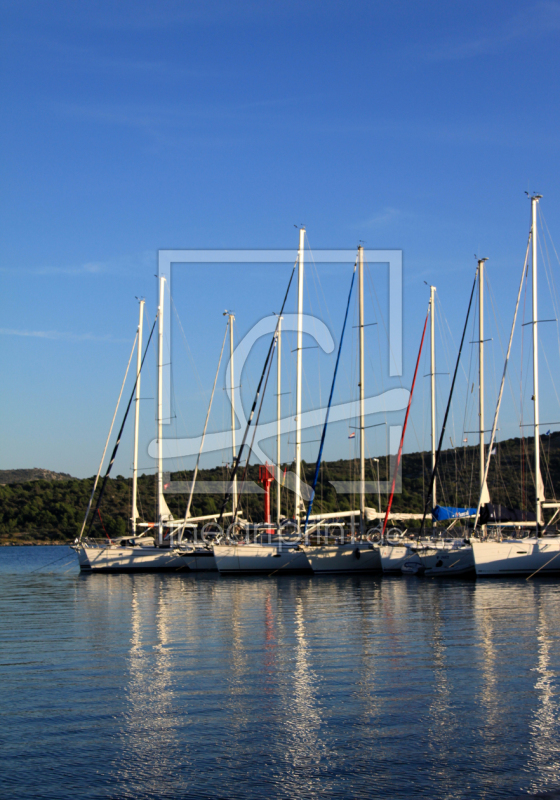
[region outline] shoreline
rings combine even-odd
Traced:
[[[5,547],[22,546],[26,547],[39,546],[52,546],[56,547],[61,546],[71,546],[72,542],[66,542],[42,540],[41,541],[27,542],[10,541],[8,542],[0,542],[0,547]]]

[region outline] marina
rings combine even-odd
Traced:
[[[358,246],[348,294],[327,406],[316,415],[322,428],[311,485],[302,478],[302,413],[305,253],[306,229],[300,226],[297,256],[271,334],[266,356],[246,424],[236,446],[236,395],[241,373],[235,373],[234,313],[224,311],[227,323],[183,518],[172,515],[164,493],[171,483],[164,483],[163,388],[165,314],[170,295],[165,276],[160,276],[157,315],[143,350],[144,299],[140,303],[137,334],[80,533],[74,544],[82,571],[93,572],[187,571],[270,575],[295,572],[322,574],[377,572],[423,577],[532,575],[560,573],[560,536],[555,522],[560,508],[552,483],[548,484],[553,496],[546,499],[541,470],[541,437],[539,417],[538,320],[537,301],[538,247],[537,211],[541,195],[532,195],[530,232],[488,447],[486,443],[484,346],[485,342],[484,283],[487,258],[479,257],[443,420],[439,423],[436,412],[435,287],[430,285],[429,301],[407,404],[385,510],[381,506],[380,482],[366,482],[366,445],[364,313],[364,246]],[[535,512],[492,505],[488,484],[489,472],[522,291],[527,284],[531,264],[531,292],[532,360]],[[359,507],[349,511],[313,513],[332,403],[355,283],[357,284],[358,352],[358,407],[359,481],[350,482]],[[479,483],[477,508],[438,505],[438,467],[475,292],[478,302],[478,354]],[[401,459],[428,323],[430,352],[430,402],[431,474],[423,495],[424,513],[391,513],[400,476]],[[217,513],[193,517],[192,503],[226,341],[230,340],[226,388],[231,405],[231,466]],[[156,477],[156,520],[148,521],[138,513],[138,463],[141,372],[157,325]],[[117,454],[127,417],[133,403],[135,408],[130,533],[115,540],[91,539],[92,528],[104,528],[100,508],[108,477]],[[295,455],[289,485],[292,508],[283,518],[280,497],[287,491],[286,468],[282,469],[281,368],[281,329],[292,285],[296,288]],[[259,465],[259,479],[264,497],[263,522],[245,518],[240,497],[248,483],[247,476],[272,365],[276,362],[276,463]],[[96,493],[134,351],[136,348],[136,378],[104,477]],[[400,521],[420,522],[419,528],[394,527],[395,515]],[[370,508],[372,489],[377,491],[378,508]],[[276,521],[272,521],[272,489],[276,498]]]
[[[2,3],[2,235],[0,239],[0,423],[0,800],[560,800],[560,195],[558,179],[560,0],[433,3],[293,2],[138,0],[28,1]]]

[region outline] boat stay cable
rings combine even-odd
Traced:
[[[348,297],[345,315],[338,351],[325,418],[312,485],[310,499],[308,505],[304,529],[304,536],[306,535],[310,516],[312,510],[319,473],[328,423],[330,408],[331,408],[334,391],[342,347],[348,316],[351,298],[356,275],[357,259],[353,271],[350,289]]]
[[[185,512],[183,523],[180,530],[183,531],[187,523],[190,513],[195,486],[199,469],[199,465],[203,448],[211,411],[214,396],[221,365],[224,350],[229,328],[231,321],[228,316],[224,337],[221,348],[218,365],[216,371],[210,399],[207,412],[196,463],[191,485],[187,506]]]
[[[493,422],[490,442],[488,448],[488,453],[485,468],[483,486],[487,481],[492,451],[494,443],[498,419],[508,366],[515,328],[526,271],[528,268],[528,262],[532,236],[532,230],[528,240],[526,254],[523,267],[511,330],[498,397]],[[476,529],[480,515],[482,495],[478,501],[474,527]]]
[[[423,533],[428,507],[431,503],[432,493],[436,474],[443,444],[447,421],[451,405],[456,380],[460,363],[463,346],[467,329],[474,294],[477,283],[479,271],[478,264],[472,288],[464,326],[458,354],[445,413],[442,425],[439,442],[434,465],[431,476],[425,503],[422,520],[420,528],[420,536]]]
[[[247,422],[244,434],[239,450],[235,459],[230,479],[230,485],[232,485],[239,469],[248,434],[259,398],[262,385],[271,355],[274,349],[279,324],[282,317],[298,262],[298,259],[294,263],[286,291],[280,311],[277,318],[277,323],[273,333],[268,351]],[[220,511],[218,520],[218,524],[221,524],[224,512],[232,492],[228,490],[225,494]]]
[[[425,335],[431,307],[429,303],[424,326],[414,374],[402,431],[399,446],[392,482],[391,490],[385,516],[381,536],[383,541],[395,491],[396,481],[400,463],[404,441],[416,380],[422,352]]]
[[[78,538],[77,543],[81,541],[85,528],[101,472],[114,425],[120,404],[124,388],[127,378],[130,366],[138,338],[138,330],[137,330],[129,358],[126,370],[111,423],[104,449],[97,473],[93,485],[86,512]]]
[[[269,378],[273,362],[273,358],[277,342],[277,335],[274,341],[273,349],[269,360],[267,373],[262,393],[258,412],[253,430],[253,434],[248,451],[248,455],[245,463],[245,467],[241,481],[241,488],[238,493],[236,506],[233,510],[233,520],[236,519],[240,503],[240,498],[243,493],[244,486],[246,481],[249,465],[250,457],[253,450],[255,437],[258,430],[259,423]]]
[[[109,475],[117,454],[125,424],[135,395],[138,381],[156,325],[158,315],[156,315],[146,346],[140,367],[136,376],[133,388],[116,441],[103,481],[96,505],[88,530],[88,537],[95,520],[96,516],[99,509]]]

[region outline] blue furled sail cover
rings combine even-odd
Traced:
[[[476,508],[463,508],[445,507],[437,505],[432,511],[432,516],[434,520],[439,521],[471,517],[476,516]]]

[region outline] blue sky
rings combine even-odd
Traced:
[[[352,248],[362,239],[371,248],[402,248],[404,255],[405,384],[409,386],[429,292],[423,282],[435,283],[454,341],[458,342],[477,254],[489,256],[489,273],[505,331],[509,323],[528,231],[529,209],[524,190],[543,193],[542,207],[557,249],[560,242],[558,119],[560,2],[305,2],[81,2],[0,2],[3,116],[0,122],[3,188],[0,213],[2,428],[1,468],[41,466],[85,477],[95,472],[135,330],[138,296],[146,296],[148,313],[154,315],[158,248],[271,248],[296,246],[295,224],[305,223],[311,248]],[[185,363],[184,385],[179,381],[185,429],[198,433],[223,329],[222,308],[235,307],[240,333],[279,305],[285,273],[217,272],[177,279],[177,307],[202,384]],[[339,332],[349,275],[322,275],[334,336]],[[407,449],[426,444],[423,395],[415,407],[417,436]],[[328,457],[348,456],[346,431],[341,429],[329,444]],[[546,393],[543,419],[560,420],[552,389]],[[127,439],[116,470],[128,475],[130,455]],[[145,440],[153,428],[153,411],[146,400]],[[258,351],[248,369],[247,389],[258,373]],[[217,430],[225,413],[221,396],[212,423]],[[555,316],[542,279],[545,316]],[[327,386],[331,361],[325,357],[320,386]],[[555,325],[550,344],[558,359]],[[516,435],[505,423],[500,435]],[[373,456],[382,444],[371,438]],[[502,371],[496,347],[495,370]]]

